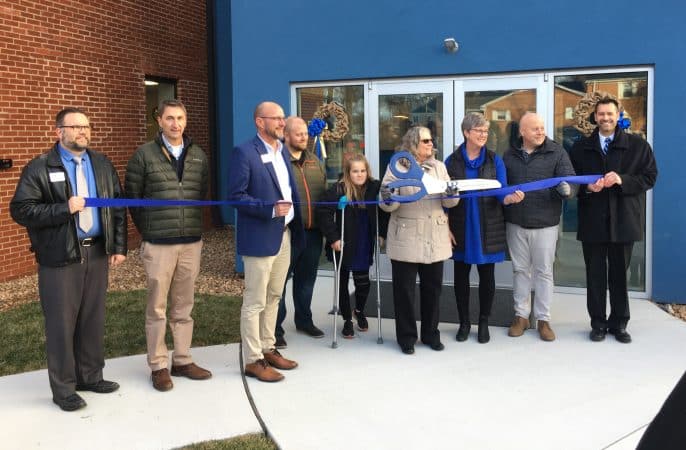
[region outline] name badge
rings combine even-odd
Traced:
[[[49,175],[50,182],[54,183],[59,182],[64,182],[65,180],[65,176],[64,172],[59,171],[61,172],[50,172]]]
[[[261,154],[261,159],[264,164],[269,163],[273,163],[274,161],[273,155],[271,153],[267,153],[265,154]]]

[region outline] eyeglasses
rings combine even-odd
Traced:
[[[428,144],[433,142],[433,139],[431,138],[427,139],[420,139],[420,142],[424,144]]]
[[[480,135],[488,135],[489,130],[487,129],[472,129],[468,131],[470,131],[474,132]]]
[[[260,116],[260,118],[264,119],[268,119],[278,121],[278,122],[285,121],[285,117],[279,116]]]
[[[75,131],[81,132],[82,131],[88,131],[91,129],[90,125],[64,125],[56,127],[59,128],[69,128]]]

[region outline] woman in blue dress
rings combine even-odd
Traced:
[[[488,323],[495,292],[494,264],[505,260],[506,238],[503,205],[520,202],[525,195],[519,191],[505,196],[493,196],[462,199],[457,206],[449,210],[449,224],[453,248],[454,272],[454,288],[460,324],[456,337],[457,341],[465,341],[470,333],[469,297],[470,289],[469,276],[472,264],[476,264],[479,275],[479,298],[478,343],[487,343],[490,339]],[[470,113],[465,116],[461,126],[465,141],[444,161],[451,179],[467,179],[478,178],[497,179],[503,187],[507,185],[506,171],[502,158],[492,151],[486,148],[490,123],[481,113]]]

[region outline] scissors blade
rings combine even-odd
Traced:
[[[492,189],[498,188],[502,187],[501,183],[497,180],[476,178],[477,179],[452,180],[447,183],[452,187],[457,187],[457,190],[461,192],[477,190]]]

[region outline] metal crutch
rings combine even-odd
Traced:
[[[380,254],[379,231],[379,210],[378,205],[375,205],[376,223],[376,231],[375,254],[375,271],[377,291],[377,297],[376,301],[377,307],[378,334],[377,339],[377,344],[383,344],[383,339],[381,333],[381,307],[380,284],[380,271],[379,267],[380,261]]]
[[[344,210],[347,203],[347,198],[344,194],[339,200],[337,208],[341,210],[341,249],[338,263],[337,264],[336,253],[337,252],[333,251],[333,260],[335,277],[334,282],[334,296],[332,312],[333,312],[333,335],[332,348],[338,348],[336,326],[338,313],[340,273],[343,259],[344,241],[344,221],[345,217]]]

